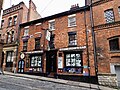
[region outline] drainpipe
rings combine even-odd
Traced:
[[[93,46],[94,58],[95,72],[95,73],[97,77],[98,80],[98,70],[97,59],[96,46],[95,34],[94,29],[94,24],[93,13],[92,4],[92,0],[90,0],[90,18],[91,26],[92,38]]]
[[[88,74],[89,78],[89,83],[92,83],[91,82],[90,73],[90,64],[89,55],[89,51],[88,38],[88,33],[86,20],[86,10],[84,10],[84,21],[85,27],[86,39],[86,43],[87,55],[87,60],[88,68],[87,66],[88,70],[89,76]],[[91,88],[91,84],[90,85],[90,89]]]

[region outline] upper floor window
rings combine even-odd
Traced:
[[[119,15],[120,17],[120,5],[118,8]]]
[[[18,24],[17,23],[17,16],[14,16],[14,25]]]
[[[55,30],[55,20],[50,20],[49,23],[49,29],[51,30]]]
[[[114,22],[115,18],[114,19],[114,14],[113,9],[109,9],[109,10],[104,11],[105,19],[106,19],[106,23],[110,23]]]
[[[76,18],[75,14],[68,16],[68,27],[76,26]]]
[[[23,44],[23,51],[27,51],[27,49],[28,41],[24,41]]]
[[[29,29],[25,29],[24,32],[24,36],[28,36],[29,34]]]
[[[36,38],[35,41],[35,49],[40,49],[40,38]]]
[[[11,36],[9,32],[7,34],[7,43],[10,43],[11,41]]]
[[[69,39],[69,46],[72,46],[77,45],[77,39],[76,32],[70,32],[68,33]]]
[[[15,41],[14,40],[14,31],[12,31],[11,38],[11,42]]]
[[[3,28],[4,22],[4,20],[2,20],[1,23],[1,28]]]
[[[51,35],[49,43],[50,50],[51,49],[55,48],[54,45],[54,41],[55,35]]]
[[[119,50],[120,46],[119,48],[119,38],[115,38],[110,40],[109,39],[109,43],[110,51],[115,51]]]
[[[8,26],[12,26],[12,18],[11,16],[8,20]]]

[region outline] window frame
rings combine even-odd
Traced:
[[[50,31],[55,30],[55,19],[53,20],[48,21],[49,23],[49,30],[52,30]]]
[[[68,42],[68,46],[77,46],[77,33],[75,32],[68,32],[68,39],[69,37]],[[74,35],[74,40],[71,40],[71,37],[72,39]],[[75,44],[71,44],[71,42],[73,43]]]
[[[119,51],[120,49],[120,38],[118,37],[114,37],[116,38],[109,39],[109,50],[112,51]],[[118,42],[115,41],[116,39],[117,41]],[[117,45],[115,45],[116,42]],[[114,43],[114,44],[113,45],[113,43]],[[112,46],[111,47],[111,45],[112,45]]]
[[[17,23],[17,16],[14,16],[14,25],[18,24]]]
[[[78,51],[79,52],[64,52],[64,54],[65,58],[64,56],[65,63],[65,67],[74,68],[78,68],[78,67],[82,68],[83,67],[83,63],[82,52]],[[69,54],[70,56],[70,61],[71,63],[72,62],[72,58],[71,55],[74,54],[75,56],[75,63],[74,61],[75,65],[73,67],[72,64],[70,63],[72,65],[67,65],[66,66],[67,61],[66,63],[67,60],[66,55]],[[77,65],[77,54],[81,55],[80,56],[79,58],[81,59],[78,61],[80,61],[80,65]]]
[[[11,43],[11,35],[8,31],[7,34],[7,43]]]
[[[23,36],[29,36],[29,28],[25,28],[24,31]]]
[[[15,34],[14,36],[14,31],[12,31],[11,38],[11,42],[14,42],[15,36],[14,38]]]
[[[9,17],[8,22],[8,26],[12,26],[12,17]]]
[[[35,50],[39,50],[40,48],[40,38],[35,38]]]
[[[72,27],[77,26],[76,22],[77,23],[76,21],[77,19],[76,18],[76,14],[72,14],[74,15],[69,15],[68,18],[68,27]],[[72,20],[72,21],[71,22],[71,20]],[[71,23],[72,23],[72,24],[71,25]]]
[[[115,18],[114,11],[113,9],[108,9],[104,11],[104,15],[106,23],[111,23],[115,22]],[[109,12],[110,14],[110,10],[112,13],[111,15],[113,16],[111,18]],[[107,16],[108,15],[110,16]],[[108,19],[108,17],[109,17],[109,18]],[[110,20],[111,19],[113,20]]]
[[[23,51],[27,51],[28,43],[28,41],[23,41]]]
[[[41,68],[42,67],[42,55],[33,55],[30,57],[30,67],[32,67],[32,68],[38,68],[38,67]],[[33,63],[32,63],[32,58],[34,58],[34,60]],[[35,63],[35,57],[38,57],[36,58],[37,59]],[[38,58],[40,58],[40,60],[38,60]],[[39,61],[41,61],[39,62]],[[34,64],[32,65],[32,64]],[[40,63],[40,64],[39,64]],[[39,66],[40,65],[40,66]]]
[[[4,24],[4,20],[2,20],[1,23],[1,28],[3,28]]]
[[[14,51],[7,51],[6,54],[7,52],[6,59],[6,67],[12,67],[14,59]],[[10,55],[10,60],[8,62],[8,53],[12,53]]]

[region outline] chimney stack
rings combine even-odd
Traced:
[[[79,4],[78,3],[74,5],[71,5],[71,6],[70,10],[74,10],[79,8]]]

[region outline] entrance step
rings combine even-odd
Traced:
[[[56,73],[51,72],[48,76],[48,77],[53,78],[54,78],[54,74]]]

